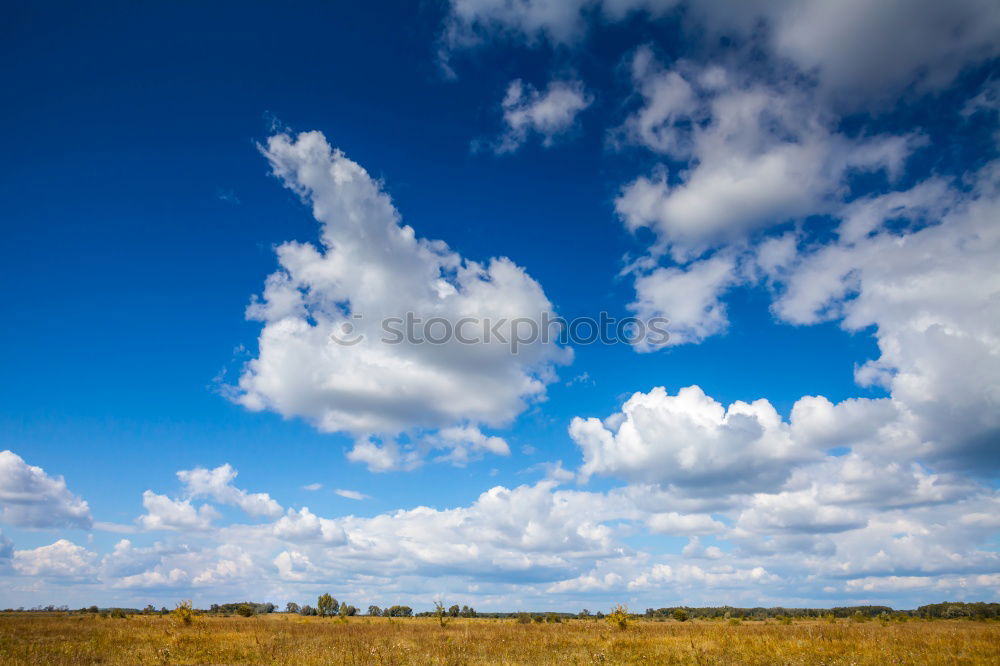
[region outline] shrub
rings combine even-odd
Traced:
[[[236,613],[243,617],[251,617],[255,615],[255,611],[254,607],[249,604],[242,604],[236,608]]]
[[[627,606],[619,604],[615,606],[607,617],[607,620],[611,625],[616,627],[621,630],[626,630],[628,626],[629,615]]]
[[[127,619],[127,615],[123,609],[119,608],[113,608],[110,613],[110,617],[114,619]]]
[[[517,622],[520,624],[530,624],[532,620],[530,614],[523,612],[517,614]]]
[[[779,624],[786,625],[791,625],[792,621],[791,617],[782,615],[778,615],[776,619],[778,620]]]
[[[192,603],[190,600],[185,600],[178,603],[172,614],[174,618],[184,625],[189,625],[193,623],[194,619],[194,613]]]
[[[689,615],[686,609],[678,608],[673,611],[672,616],[676,621],[683,622],[687,621],[689,619]]]

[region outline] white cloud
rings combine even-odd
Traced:
[[[495,37],[515,37],[533,44],[543,39],[562,45],[579,43],[593,23],[618,22],[639,12],[654,20],[679,8],[684,16],[689,39],[705,38],[708,43],[716,42],[721,34],[735,38],[731,43],[749,42],[768,55],[773,66],[793,65],[799,74],[814,78],[825,97],[847,107],[892,101],[909,88],[925,91],[942,89],[967,67],[1000,55],[1000,16],[991,0],[960,0],[944,3],[933,0],[887,0],[876,3],[854,0],[832,3],[819,0],[796,2],[753,0],[737,3],[712,1],[686,2],[679,0],[522,0],[514,3],[501,0],[453,0],[444,31],[446,49],[474,46]]]
[[[305,579],[308,574],[311,573],[314,568],[308,556],[296,550],[286,550],[278,554],[273,562],[279,573],[279,577],[283,579],[296,581]]]
[[[178,471],[177,476],[185,486],[186,494],[192,499],[206,497],[221,503],[237,506],[251,516],[261,516],[276,517],[282,514],[282,507],[266,493],[248,493],[244,490],[236,488],[232,483],[238,472],[227,463],[213,469],[200,468]]]
[[[668,318],[669,337],[660,347],[699,342],[710,336],[723,332],[728,324],[726,309],[721,297],[725,289],[739,281],[735,269],[735,260],[730,256],[716,255],[706,260],[695,262],[684,268],[661,267],[635,277],[636,301],[629,306],[640,320],[647,321],[657,317]],[[648,336],[635,345],[638,351],[652,351]]]
[[[756,3],[758,11],[771,25],[770,41],[776,54],[789,58],[804,72],[813,73],[831,98],[841,103],[889,100],[900,92],[912,86],[922,90],[936,90],[945,87],[968,65],[1000,55],[1000,15],[990,0],[959,0],[942,4],[933,0],[890,0],[874,4],[860,0],[832,3],[815,0],[804,3]],[[741,28],[749,31],[753,27],[748,23]]]
[[[234,398],[249,409],[272,409],[287,417],[303,417],[325,432],[349,432],[359,438],[351,457],[377,470],[399,467],[399,457],[388,450],[398,445],[389,439],[381,449],[376,439],[416,430],[465,425],[499,425],[507,423],[532,402],[544,397],[546,384],[554,380],[554,364],[569,361],[570,351],[542,341],[519,346],[516,353],[494,336],[489,343],[463,344],[454,338],[443,344],[383,343],[382,321],[412,313],[426,322],[438,317],[432,337],[466,317],[507,321],[498,330],[509,342],[512,318],[527,317],[536,320],[552,309],[540,286],[507,258],[491,259],[486,265],[463,259],[441,242],[419,239],[411,227],[403,226],[388,196],[362,167],[331,148],[320,132],[272,136],[263,150],[276,176],[308,202],[321,226],[321,247],[288,241],[277,248],[280,270],[268,277],[263,296],[252,304],[247,315],[264,322],[257,357],[247,363]],[[355,345],[341,345],[331,340],[331,334],[346,337],[345,330],[365,337]],[[422,322],[414,328],[418,336],[424,333]]]
[[[662,534],[688,536],[713,534],[725,531],[725,525],[706,514],[680,514],[676,512],[667,512],[665,513],[657,513],[650,516],[647,522],[651,531]]]
[[[292,508],[274,524],[273,531],[278,538],[294,543],[309,541],[317,541],[325,543],[342,543],[346,539],[343,529],[334,521],[316,516],[306,506],[297,511]]]
[[[555,139],[573,128],[578,114],[590,106],[593,100],[580,81],[551,80],[543,93],[518,79],[509,84],[501,105],[506,129],[493,148],[498,154],[514,152],[534,133],[541,136],[543,146],[548,147],[554,143]]]
[[[777,488],[785,481],[795,465],[818,457],[819,451],[796,441],[791,435],[791,430],[766,399],[750,403],[737,401],[726,408],[708,396],[697,386],[690,386],[671,396],[662,386],[645,393],[635,393],[625,403],[619,413],[606,420],[574,418],[570,426],[570,435],[581,449],[584,460],[580,473],[584,478],[597,474],[614,476],[628,481],[654,483],[683,487],[688,493],[723,494]]]
[[[213,521],[219,518],[220,514],[208,504],[203,504],[197,508],[192,504],[190,499],[178,500],[173,500],[166,496],[154,493],[147,489],[143,494],[143,505],[147,512],[137,519],[138,525],[147,530],[167,530],[200,531],[210,529]]]
[[[935,181],[852,205],[846,210],[839,241],[802,253],[779,280],[782,288],[773,310],[785,320],[799,324],[839,318],[843,327],[856,332],[873,326],[881,355],[858,368],[855,378],[863,385],[879,385],[891,391],[897,452],[911,452],[931,462],[995,470],[1000,463],[993,446],[1000,431],[1000,342],[994,322],[1000,321],[1000,277],[995,266],[1000,249],[998,169],[988,164],[975,178],[975,186],[970,192],[946,191]],[[898,222],[890,228],[886,222],[894,219]]]
[[[303,486],[302,488],[307,491],[314,492],[322,489],[323,485],[320,483],[312,483]]]
[[[664,169],[626,184],[616,202],[616,211],[630,231],[649,226],[659,237],[653,254],[668,251],[676,261],[687,261],[720,244],[741,240],[749,232],[799,218],[832,211],[841,200],[846,176],[850,170],[886,171],[894,177],[918,139],[906,136],[881,136],[851,139],[831,129],[835,120],[827,116],[809,94],[796,88],[744,82],[736,74],[716,68],[700,69],[687,63],[669,71],[658,64],[649,47],[642,47],[634,54],[632,69],[634,83],[644,105],[626,120],[623,130],[626,140],[678,159],[689,160],[689,166],[670,181]]]
[[[736,526],[736,530],[756,534],[789,532],[798,533],[816,533],[839,532],[865,527],[866,522],[861,512],[854,509],[821,503],[817,496],[818,492],[816,488],[802,491],[785,491],[773,494],[757,494],[753,496],[748,507],[741,514]]]
[[[19,456],[8,450],[0,452],[0,519],[7,524],[36,528],[73,527],[89,529],[93,522],[87,502],[69,491],[63,477],[51,477],[40,467],[29,465]]]
[[[22,575],[33,576],[74,578],[94,576],[95,570],[96,554],[65,539],[60,539],[50,545],[28,550],[14,551],[13,566]]]
[[[369,496],[362,493],[354,490],[344,489],[335,489],[334,493],[340,496],[345,498],[359,501],[371,498]]]

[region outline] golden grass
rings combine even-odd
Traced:
[[[0,664],[407,664],[996,664],[1000,663],[1000,623],[957,621],[913,621],[905,623],[798,621],[786,626],[773,621],[736,624],[708,621],[674,622],[632,621],[624,632],[598,620],[576,620],[555,624],[519,624],[512,620],[454,619],[442,628],[434,618],[393,619],[356,617],[346,621],[275,614],[253,618],[201,616],[187,626],[168,616],[133,616],[124,620],[85,615],[10,613],[0,615]]]

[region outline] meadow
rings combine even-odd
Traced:
[[[248,617],[197,616],[189,625],[170,615],[134,615],[125,619],[105,618],[91,614],[53,613],[0,613],[0,664],[402,664],[989,664],[1000,664],[1000,623],[957,620],[890,622],[862,622],[815,620],[745,622],[698,620],[684,622],[632,620],[624,630],[603,620],[570,620],[559,623],[519,623],[513,620],[456,618],[443,625],[435,618],[407,618],[357,617],[336,619],[277,614]]]

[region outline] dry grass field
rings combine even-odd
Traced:
[[[0,664],[524,664],[1000,664],[1000,623],[961,621],[911,621],[906,623],[798,621],[788,625],[776,622],[672,621],[632,621],[624,631],[598,620],[576,620],[555,624],[519,624],[512,620],[456,619],[441,627],[434,618],[393,619],[356,617],[346,621],[278,614],[254,617],[198,617],[192,625],[184,625],[171,616],[132,616],[127,619],[109,619],[91,615],[10,613],[0,615]]]

